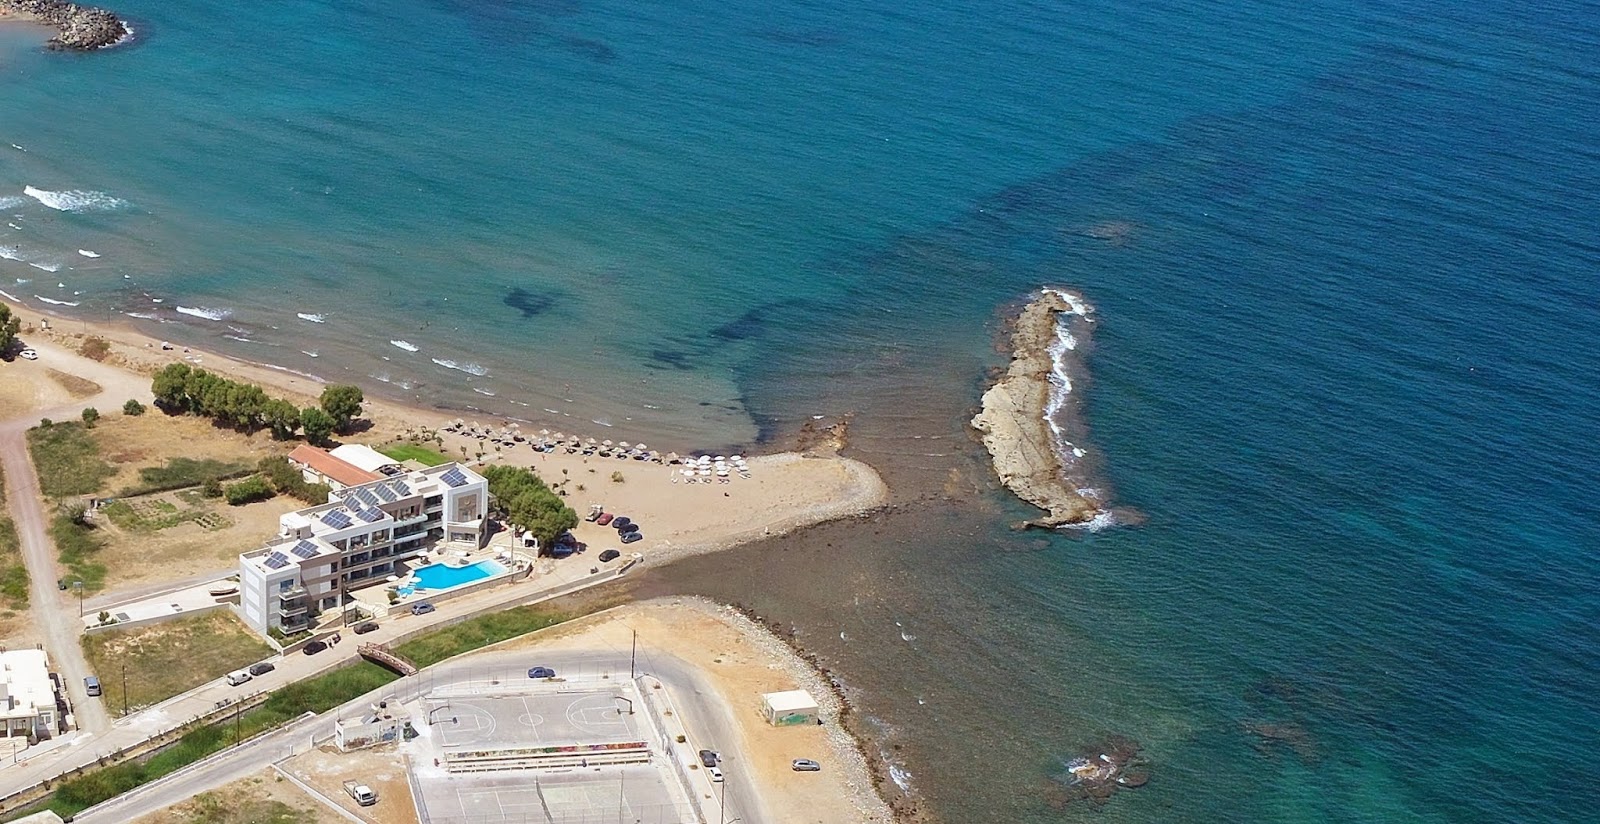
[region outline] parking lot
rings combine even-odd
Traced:
[[[578,685],[529,681],[505,684],[503,692],[425,698],[423,705],[428,723],[424,736],[416,741],[423,757],[413,757],[412,776],[423,824],[678,824],[697,820],[665,757],[660,754],[661,744],[638,694],[629,683],[586,683]],[[559,766],[451,773],[446,768],[457,758],[528,752],[562,758]],[[590,764],[585,752],[609,752],[607,745],[642,744],[649,745],[650,764]]]
[[[687,824],[696,818],[663,781],[663,776],[653,764],[563,771],[519,771],[422,777],[419,788],[426,810],[421,819],[432,824],[616,824]]]

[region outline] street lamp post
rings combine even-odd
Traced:
[[[126,678],[126,662],[121,664],[122,686],[123,708],[123,716],[125,717],[128,713],[127,679]]]
[[[80,618],[82,618],[84,614],[84,583],[80,580],[78,580],[73,582],[73,587],[77,594],[80,600]]]

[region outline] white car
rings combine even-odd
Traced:
[[[32,360],[38,360],[38,353],[33,348],[26,348],[21,351],[20,356],[25,359]]]

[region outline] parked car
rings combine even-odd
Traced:
[[[429,603],[419,603],[411,606],[411,613],[414,615],[424,615],[435,611],[435,607]]]
[[[703,766],[707,768],[716,767],[720,762],[720,756],[718,752],[708,749],[703,749],[699,751],[699,757]]]
[[[89,676],[84,679],[86,692],[87,696],[94,697],[102,695],[102,688],[99,679],[95,676]]]
[[[819,763],[813,760],[807,759],[795,759],[792,763],[792,769],[795,771],[820,771],[821,767]]]
[[[226,678],[228,685],[235,686],[241,685],[251,680],[253,676],[248,670],[241,670],[227,674]]]
[[[258,676],[263,675],[274,670],[276,666],[268,662],[262,662],[249,666],[248,671],[253,676]]]
[[[539,666],[528,669],[528,676],[531,679],[548,678],[554,678],[556,673],[553,669],[548,667]]]
[[[623,516],[618,516],[609,524],[620,531],[626,529],[632,522],[630,518]]]
[[[620,550],[612,549],[608,549],[599,554],[598,559],[602,562],[609,562],[621,556]]]
[[[637,532],[641,529],[637,523],[631,523],[618,529],[619,534],[626,534],[632,532]]]
[[[38,360],[38,353],[33,348],[26,348],[21,351],[20,356],[25,359],[32,360]]]
[[[724,776],[721,770],[715,766],[707,767],[707,772],[712,782],[717,783],[723,782]]]
[[[627,544],[635,542],[642,539],[642,533],[636,531],[624,533],[619,537],[622,543]]]
[[[602,513],[595,522],[596,523],[601,526],[605,526],[611,524],[616,516],[610,513]]]
[[[319,640],[308,643],[303,649],[304,655],[314,655],[328,648],[328,644],[322,641]]]
[[[355,634],[365,634],[375,631],[380,628],[376,622],[365,622],[357,625],[353,630]]]

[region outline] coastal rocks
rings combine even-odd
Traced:
[[[1048,418],[1051,412],[1056,347],[1062,343],[1058,333],[1058,316],[1064,313],[1083,314],[1086,310],[1060,290],[1044,289],[1023,309],[1014,326],[1012,337],[1013,357],[1005,374],[983,395],[981,412],[970,421],[992,457],[995,470],[1002,483],[1022,499],[1048,512],[1046,516],[1026,523],[1030,526],[1052,527],[1090,522],[1101,513],[1096,503],[1068,483],[1056,440]]]
[[[103,9],[81,6],[61,0],[0,0],[0,12],[7,12],[14,19],[31,21],[55,26],[58,32],[47,44],[48,48],[56,50],[85,51],[107,47],[120,42],[132,32],[127,25],[113,13]]]
[[[1065,762],[1063,772],[1052,777],[1052,783],[1046,793],[1046,801],[1057,810],[1078,799],[1102,804],[1120,789],[1141,787],[1148,782],[1150,775],[1145,762],[1139,755],[1141,747],[1132,740],[1114,735]]]

